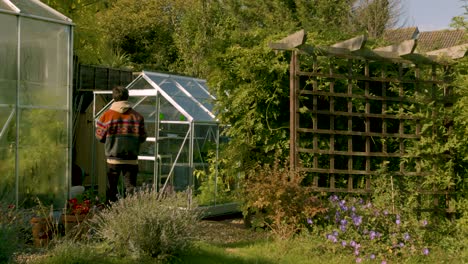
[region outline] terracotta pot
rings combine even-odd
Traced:
[[[65,234],[69,234],[72,230],[76,228],[86,219],[87,215],[78,215],[62,214],[61,216],[61,220],[64,226],[65,232]]]
[[[52,230],[50,230],[49,225],[51,222],[51,220],[43,217],[32,217],[30,221],[30,222],[32,226],[32,233],[34,245],[40,247],[47,246],[52,236]]]

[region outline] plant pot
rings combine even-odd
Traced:
[[[32,226],[32,233],[34,245],[38,247],[42,247],[47,246],[52,236],[52,230],[49,228],[51,221],[50,219],[42,217],[32,217],[30,221],[30,222]]]
[[[62,222],[64,226],[65,233],[66,235],[71,233],[74,229],[78,229],[78,228],[83,221],[87,218],[87,215],[83,214],[77,215],[66,214],[62,214],[61,219]]]

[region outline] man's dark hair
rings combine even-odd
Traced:
[[[115,101],[124,101],[128,100],[129,96],[128,90],[125,87],[121,86],[117,86],[113,88],[112,93],[112,97],[114,100]]]

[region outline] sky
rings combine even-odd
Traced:
[[[464,3],[468,3],[466,0],[401,0],[403,7],[403,17],[406,21],[405,26],[417,26],[420,31],[427,31],[445,29],[450,28],[451,19],[455,16],[463,16],[465,10],[463,7]]]

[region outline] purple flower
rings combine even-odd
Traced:
[[[332,232],[333,236],[337,237],[339,235],[337,231],[334,231]]]
[[[348,222],[346,219],[342,219],[340,222],[342,226],[343,225],[346,226]]]
[[[399,245],[402,249],[405,245],[403,242],[400,242]]]
[[[313,223],[312,219],[308,218],[307,221],[308,224],[312,225]]]
[[[424,248],[422,252],[423,252],[424,255],[428,255],[429,253],[429,249],[428,248]]]
[[[386,264],[388,263],[384,260],[380,263],[382,264]]]
[[[354,253],[357,257],[359,254],[359,250],[355,249]]]
[[[356,242],[352,240],[350,242],[350,246],[354,247],[356,244]]]
[[[361,263],[362,261],[362,259],[360,258],[356,258],[356,263]]]
[[[339,227],[342,232],[346,232],[346,226],[342,225],[339,226],[341,227]]]
[[[355,212],[356,211],[356,207],[354,206],[352,206],[351,209],[352,212]]]
[[[410,239],[410,235],[407,233],[405,233],[404,236],[404,240],[407,241]]]
[[[388,211],[386,210],[384,210],[383,213],[384,215],[388,215]]]
[[[362,222],[362,216],[355,216],[354,218],[353,216],[353,221],[355,226],[359,226]]]
[[[347,242],[343,240],[341,243],[341,244],[344,248],[345,246],[346,248]]]
[[[396,219],[395,223],[398,225],[402,224],[401,223],[400,219]]]
[[[370,259],[375,259],[376,256],[373,254],[371,254],[370,257]]]
[[[332,202],[334,202],[338,201],[338,196],[337,195],[334,195],[330,196],[329,200]]]
[[[327,234],[327,239],[333,242],[334,243],[338,242],[337,241],[337,240],[336,236],[335,236],[331,234]]]
[[[426,219],[425,218],[422,222],[422,225],[423,227],[427,225],[428,223]]]
[[[372,240],[376,237],[376,232],[374,231],[370,231],[369,236],[371,241]]]

